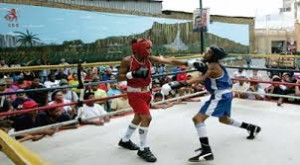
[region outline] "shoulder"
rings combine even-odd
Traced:
[[[210,63],[208,63],[207,67],[208,65],[208,69],[220,69],[221,68],[221,64],[214,62]]]
[[[122,61],[123,62],[130,62],[132,60],[132,56],[127,56],[123,58]]]

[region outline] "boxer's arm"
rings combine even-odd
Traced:
[[[130,61],[128,56],[124,58],[123,59],[121,62],[118,74],[117,80],[120,81],[125,81],[127,79],[126,76],[127,73],[129,69]]]

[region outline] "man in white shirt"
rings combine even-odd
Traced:
[[[50,88],[59,87],[59,85],[60,81],[55,79],[55,75],[52,73],[51,72],[48,76],[48,80],[44,82],[44,84],[46,88]],[[49,91],[48,95],[48,99],[50,99],[47,101],[51,101],[52,91]]]
[[[93,119],[89,120],[85,120],[85,119],[102,115],[107,114],[107,113],[101,105],[95,103],[95,101],[91,102],[89,102],[83,105],[81,117],[83,121],[81,122],[84,124],[102,125],[106,122],[110,122],[109,121],[110,118],[108,116],[104,117],[100,117]],[[95,99],[95,97],[94,93],[90,92],[89,92],[85,94],[84,99],[85,100]]]
[[[257,80],[263,80],[263,76],[259,73],[258,74],[258,70],[254,70],[256,69],[252,70],[252,72],[249,76],[250,79]]]
[[[236,78],[243,76],[243,77],[247,78],[248,77],[246,71],[244,69],[240,68],[239,68],[237,72],[236,70],[233,74],[233,77]]]
[[[242,92],[246,92],[249,88],[250,87],[249,83],[246,82],[242,80],[239,81],[233,84],[232,91],[233,89],[234,93],[233,91],[234,97],[241,98],[246,98],[247,95],[244,93]],[[236,77],[239,79],[245,79],[246,81],[246,77],[242,76]],[[242,91],[240,92],[234,92],[236,91]]]
[[[256,82],[252,82],[251,85],[248,90],[250,92],[255,92],[258,94],[247,94],[247,98],[253,100],[264,100],[264,96],[265,92],[263,88],[257,83]]]

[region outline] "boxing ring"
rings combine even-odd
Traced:
[[[206,121],[211,145],[215,156],[215,160],[198,164],[223,164],[238,165],[242,164],[247,165],[254,164],[263,165],[267,164],[280,165],[295,165],[300,163],[300,159],[297,154],[300,153],[300,145],[298,141],[300,138],[300,133],[297,132],[297,128],[300,127],[300,116],[299,105],[285,103],[281,106],[277,106],[275,102],[240,99],[234,98],[232,106],[232,117],[240,121],[245,121],[257,124],[261,126],[262,130],[255,140],[246,140],[247,132],[244,130],[234,128],[220,124],[216,118],[211,118]],[[121,148],[117,145],[124,132],[127,125],[132,119],[132,114],[121,117],[114,118],[108,123],[103,126],[83,126],[78,129],[74,130],[61,131],[54,135],[35,142],[28,141],[22,143],[26,148],[34,153],[38,153],[41,159],[52,164],[76,165],[85,164],[130,164],[132,165],[146,163],[143,159],[139,159],[135,151],[129,151]],[[194,150],[200,147],[197,138],[197,134],[192,121],[192,117],[197,113],[200,107],[209,97],[201,97],[202,102],[185,102],[182,104],[178,104],[165,110],[151,110],[153,118],[148,138],[148,142],[158,159],[156,163],[161,165],[170,164],[178,165],[189,164],[186,159],[195,154]],[[9,165],[14,163],[0,151],[0,164]],[[78,117],[76,120],[72,120],[65,123],[60,123],[45,127],[51,128],[63,125],[78,123]],[[275,82],[248,80],[246,81],[253,82],[276,84]],[[138,134],[136,132],[132,139],[135,142],[139,142]],[[12,136],[16,136],[27,132],[25,131],[15,132]],[[45,128],[34,128],[29,131],[35,132]],[[19,111],[11,113],[19,114],[24,112]],[[113,115],[120,112],[108,113],[108,115]],[[292,83],[280,83],[287,85],[292,85]],[[289,99],[292,96],[281,96]],[[273,94],[265,94],[263,95],[277,96]],[[130,112],[130,108],[123,111]],[[47,110],[47,108],[38,108],[40,109]],[[63,68],[68,66],[59,66]],[[256,92],[248,92],[254,94]],[[191,96],[183,96],[183,98]],[[78,103],[70,103],[74,105]],[[34,109],[26,111],[34,111]],[[105,98],[110,99],[115,97]]]
[[[202,164],[211,164],[216,165],[225,164],[238,165],[242,164],[247,165],[251,165],[255,164],[260,165],[270,164],[275,165],[294,165],[299,164],[300,160],[298,154],[300,150],[299,144],[300,134],[297,130],[300,126],[300,113],[298,105],[289,104],[285,104],[281,107],[277,107],[275,102],[270,102],[239,99],[234,99],[232,113],[234,118],[256,123],[262,127],[262,131],[255,140],[246,140],[247,133],[243,130],[220,124],[216,118],[211,118],[206,121],[211,144],[214,150],[215,156],[215,160]],[[125,130],[125,126],[129,123],[132,118],[131,114],[120,118],[113,119],[103,127],[91,126],[84,126],[79,129],[60,132],[51,137],[48,137],[36,142],[27,142],[21,143],[27,148],[39,154],[43,159],[54,164],[74,165],[89,164],[129,164],[133,165],[148,164],[138,157],[135,151],[131,151],[120,148],[117,144],[122,135]],[[178,165],[189,164],[186,159],[195,154],[193,150],[199,147],[196,131],[195,132],[191,118],[198,110],[200,105],[208,98],[204,97],[201,102],[189,102],[185,104],[180,104],[165,110],[152,110],[153,120],[149,134],[148,140],[151,147],[158,160],[156,163],[161,165],[170,164]],[[0,153],[1,164],[10,164],[3,154]],[[138,142],[138,133],[133,135],[133,141]]]

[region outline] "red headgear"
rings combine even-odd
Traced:
[[[143,57],[147,57],[150,56],[150,52],[151,53],[149,49],[150,48],[152,47],[152,42],[150,40],[144,39],[139,39],[135,42],[132,42],[132,49],[133,53]]]

